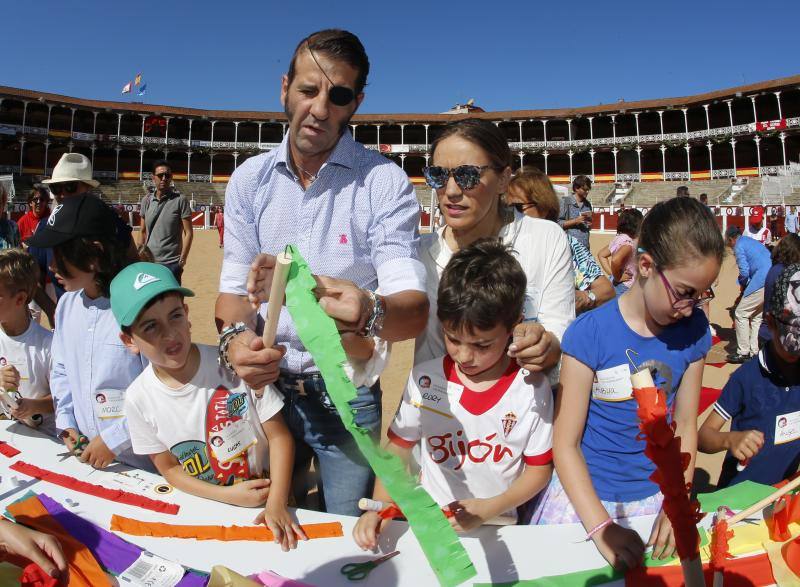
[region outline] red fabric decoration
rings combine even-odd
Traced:
[[[728,524],[726,520],[719,520],[714,524],[710,548],[711,553],[709,566],[712,571],[722,571],[727,560],[732,558],[729,548],[729,541],[734,535],[733,531],[728,529]]]
[[[659,486],[664,498],[662,508],[672,524],[678,554],[681,560],[695,560],[699,555],[700,540],[696,525],[702,517],[699,502],[689,499],[691,484],[685,482],[684,472],[688,466],[691,458],[689,454],[680,452],[680,439],[674,436],[674,426],[667,423],[667,408],[666,395],[655,387],[633,388],[633,393],[638,405],[637,414],[640,420],[640,436],[646,440],[645,453],[656,466],[656,470],[649,478]]]
[[[17,461],[8,468],[35,478],[93,496],[162,513],[176,515],[179,510],[179,505],[153,499],[116,489],[111,489],[85,482],[69,476],[49,471],[21,461]]]
[[[31,563],[23,569],[23,572],[20,578],[20,585],[24,587],[56,587],[59,585],[59,581],[46,573],[35,563]]]
[[[774,584],[775,580],[772,573],[772,568],[767,553],[752,556],[735,558],[725,562],[724,587],[761,587]],[[659,567],[648,567],[640,566],[627,572],[625,578],[625,585],[629,587],[684,587],[684,577],[681,565],[668,565]],[[703,566],[706,585],[713,585],[713,571],[708,564]]]
[[[9,458],[12,458],[20,454],[20,451],[6,442],[4,441],[0,441],[0,454]]]

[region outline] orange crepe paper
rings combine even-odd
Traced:
[[[710,558],[709,567],[714,571],[723,571],[726,561],[732,558],[729,548],[729,541],[734,535],[733,531],[729,529],[726,520],[719,520],[714,524],[710,546]]]
[[[86,546],[72,537],[61,525],[52,518],[36,496],[8,505],[7,509],[18,523],[50,535],[58,539],[69,565],[69,587],[103,587],[111,585],[110,581]]]
[[[685,482],[684,473],[691,459],[690,454],[680,452],[680,439],[674,436],[675,426],[667,423],[667,408],[666,395],[655,387],[634,388],[633,394],[638,404],[637,414],[640,420],[640,436],[646,440],[645,454],[656,465],[656,470],[649,478],[658,485],[664,497],[662,508],[672,524],[674,533],[677,552],[681,560],[696,560],[699,555],[700,538],[696,526],[702,517],[699,502],[689,499],[691,484]]]
[[[265,526],[246,526],[179,525],[156,522],[146,522],[117,515],[112,515],[110,530],[137,536],[150,536],[164,538],[177,538],[201,540],[240,541],[240,540],[269,542],[274,540],[274,534]],[[337,522],[325,523],[309,524],[301,526],[309,539],[340,537],[344,535],[341,523]]]
[[[725,562],[724,583],[725,587],[762,587],[775,584],[770,561],[766,553],[753,556],[735,558]],[[625,578],[625,587],[684,587],[684,577],[682,567],[678,565],[668,565],[659,567],[648,567],[640,566],[627,572]],[[714,572],[708,564],[703,566],[705,580],[707,585],[712,585]]]

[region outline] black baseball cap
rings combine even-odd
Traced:
[[[116,238],[116,216],[112,209],[96,196],[83,194],[83,195],[68,197],[51,212],[45,225],[25,242],[30,246],[44,248],[51,248],[64,243],[77,237],[103,237]]]

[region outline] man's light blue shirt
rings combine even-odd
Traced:
[[[785,217],[785,231],[788,233],[798,233],[798,218],[797,214],[793,213],[787,213]]]
[[[278,254],[289,244],[296,244],[314,274],[350,280],[358,286],[388,295],[407,290],[425,291],[425,270],[418,256],[419,205],[407,176],[401,168],[378,153],[367,149],[354,141],[348,132],[344,132],[314,181],[305,191],[289,164],[288,133],[279,147],[268,153],[249,158],[234,171],[226,191],[224,260],[220,280],[220,292],[246,296],[246,279],[253,259],[258,253]],[[313,372],[318,370],[300,341],[288,313],[284,307],[279,322],[276,343],[288,347],[280,367],[294,373]]]
[[[742,235],[737,240],[734,246],[734,252],[739,272],[738,281],[739,285],[744,287],[743,298],[758,290],[764,288],[766,276],[772,266],[771,255],[768,249],[761,243],[749,237]]]
[[[67,292],[59,300],[55,314],[55,328],[51,350],[52,366],[50,385],[55,404],[56,427],[60,430],[74,428],[92,440],[97,434],[120,461],[140,468],[153,469],[149,458],[136,455],[132,452],[126,417],[102,419],[95,414],[95,398],[98,393],[120,391],[124,392],[148,363],[143,356],[131,353],[122,343],[119,337],[120,329],[110,309],[110,299],[103,297],[91,299],[82,291]]]

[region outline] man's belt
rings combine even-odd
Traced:
[[[324,380],[320,373],[297,374],[281,371],[279,378],[280,387],[284,390],[294,392],[301,396],[306,396],[313,392],[318,394],[326,392]]]

